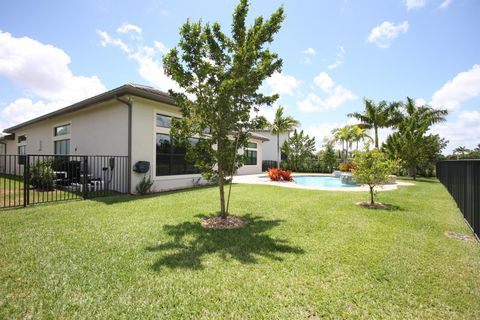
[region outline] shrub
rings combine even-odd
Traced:
[[[288,170],[280,170],[280,173],[282,180],[287,181],[293,181],[292,172]]]
[[[274,168],[271,168],[267,170],[267,172],[271,181],[280,181],[282,176],[281,177],[280,171],[282,170]]]
[[[37,160],[34,164],[30,166],[29,171],[29,181],[32,186],[37,189],[48,191],[53,189],[54,182],[55,178],[55,174],[53,169],[51,160]]]
[[[267,172],[271,181],[282,181],[280,180],[287,181],[293,181],[292,172],[288,170],[282,170],[274,168],[271,168],[267,170]]]
[[[348,172],[356,169],[357,165],[354,163],[341,163],[338,168],[339,168],[340,171],[344,172]]]
[[[136,187],[136,191],[141,195],[144,195],[148,193],[153,184],[153,182],[149,175],[148,180],[145,175]]]

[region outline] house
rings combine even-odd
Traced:
[[[152,191],[160,191],[187,188],[199,183],[206,183],[194,167],[185,160],[185,151],[171,147],[170,127],[172,118],[181,116],[180,110],[168,94],[148,86],[133,84],[126,84],[117,88],[4,130],[5,135],[0,139],[1,151],[5,154],[72,155],[94,155],[127,156],[129,172],[127,184],[129,193],[133,193],[144,175],[133,170],[134,165],[140,161],[150,162],[149,174],[154,182]],[[243,152],[247,152],[247,164],[238,170],[237,174],[253,174],[262,172],[262,143],[269,140],[262,135],[254,133],[248,146]],[[199,140],[195,137],[191,137],[191,144]]]
[[[272,133],[267,130],[262,130],[260,131],[256,131],[255,133],[260,135],[264,137],[268,140],[262,144],[262,161],[267,163],[267,167],[272,165],[272,161],[278,161],[277,150],[277,135]],[[279,145],[281,149],[281,147],[285,141],[289,139],[291,131],[287,132],[283,132],[279,134]],[[284,158],[282,155],[282,161]]]

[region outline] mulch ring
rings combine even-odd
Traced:
[[[370,202],[366,201],[362,201],[360,202],[356,202],[355,205],[371,209],[389,209],[390,207],[389,205],[378,202],[376,202],[372,205]]]
[[[457,233],[449,231],[447,231],[444,233],[446,237],[458,239],[466,241],[472,241],[476,240],[474,236]]]
[[[201,224],[204,228],[219,229],[234,229],[243,227],[246,223],[246,221],[242,218],[237,216],[233,216],[229,215],[224,219],[220,217],[212,217],[204,218],[201,223]]]

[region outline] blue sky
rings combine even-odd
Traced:
[[[480,0],[291,1],[251,0],[250,20],[259,15],[267,16],[283,4],[287,17],[272,46],[284,60],[283,71],[267,81],[261,90],[280,93],[278,104],[286,106],[286,112],[301,121],[303,130],[316,137],[318,146],[322,146],[322,139],[335,127],[354,122],[345,114],[362,110],[364,96],[376,100],[404,100],[407,95],[436,107],[447,107],[450,111],[448,122],[437,126],[432,130],[451,141],[447,152],[459,145],[474,146],[480,143],[480,42],[477,34],[480,29]],[[0,5],[0,129],[70,104],[129,82],[145,84],[165,90],[175,85],[163,74],[161,60],[164,52],[178,43],[178,28],[189,18],[220,22],[225,31],[229,30],[232,12],[238,1],[17,1],[3,0]],[[270,118],[274,109],[263,108],[260,112]]]

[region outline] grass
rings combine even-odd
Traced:
[[[368,193],[329,192],[254,185],[237,185],[233,187],[231,212],[249,219],[248,227],[238,230],[206,230],[199,226],[200,217],[216,213],[218,190],[212,187],[141,197],[122,196],[33,207],[0,212],[0,318],[152,318],[173,319],[184,318],[291,319],[342,318],[387,319],[480,319],[480,243],[447,238],[444,231],[471,233],[454,203],[441,184],[433,180],[419,181],[417,185],[379,194],[379,201],[394,205],[395,210],[371,210],[354,206],[354,202],[368,199]]]

